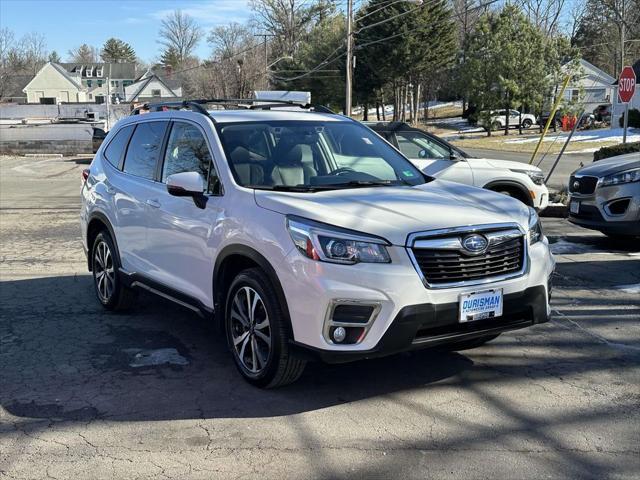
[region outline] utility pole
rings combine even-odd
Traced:
[[[267,37],[273,37],[276,35],[265,33],[258,34],[254,34],[254,36],[259,37],[263,37],[264,55],[265,76],[265,80],[264,85],[265,90],[268,90],[269,86],[268,67],[268,50]]]
[[[345,102],[345,107],[344,112],[345,116],[351,116],[352,94],[352,83],[353,39],[352,29],[353,11],[353,0],[348,0],[347,7],[347,16],[346,61],[346,79]]]
[[[107,90],[106,99],[106,117],[105,126],[106,131],[109,131],[110,127],[110,78],[109,75],[106,79],[106,92]]]

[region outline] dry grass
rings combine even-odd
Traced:
[[[508,136],[494,134],[490,137],[486,136],[476,136],[465,138],[449,139],[453,144],[463,148],[474,148],[516,152],[532,153],[538,143],[533,141],[525,143],[505,143],[511,138],[538,138],[539,134],[512,135]],[[591,149],[598,149],[604,146],[614,145],[620,142],[613,141],[609,142],[603,140],[595,142],[583,141],[577,142],[570,142],[566,150],[568,152],[573,152]],[[539,152],[559,153],[566,139],[561,138],[555,141],[544,141],[540,147]]]

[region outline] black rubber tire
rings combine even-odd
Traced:
[[[503,128],[499,122],[495,122],[491,123],[491,130],[494,131],[500,130],[503,129]]]
[[[96,296],[105,309],[113,311],[120,311],[129,309],[134,304],[137,297],[137,292],[125,286],[120,279],[118,272],[121,265],[114,243],[108,231],[102,230],[96,237],[90,252],[91,256],[93,280]],[[111,295],[108,300],[103,299],[98,291],[98,283],[96,278],[97,268],[97,261],[95,255],[96,250],[100,243],[105,243],[109,250],[111,255],[113,268],[115,273],[114,278],[114,287]]]
[[[526,129],[530,128],[533,124],[533,122],[529,119],[524,119],[522,123],[522,127]]]
[[[242,271],[235,277],[229,288],[225,304],[225,316],[224,320],[225,332],[229,349],[237,368],[245,380],[252,385],[262,388],[277,388],[295,382],[302,374],[306,365],[306,361],[292,355],[289,346],[289,336],[286,326],[285,314],[270,280],[260,268],[251,268]],[[244,286],[252,287],[261,297],[269,319],[269,327],[271,331],[271,351],[266,365],[262,371],[255,376],[242,364],[233,346],[231,330],[231,303],[237,291]]]
[[[444,347],[450,351],[461,351],[475,348],[479,347],[496,338],[501,334],[495,334],[497,335],[492,335],[470,339],[465,341],[453,343]]]

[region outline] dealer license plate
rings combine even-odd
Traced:
[[[460,295],[459,310],[459,320],[461,323],[485,319],[500,317],[503,312],[503,293],[502,289],[491,290]]]

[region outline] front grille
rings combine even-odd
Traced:
[[[585,195],[591,194],[594,192],[598,181],[598,177],[588,176],[576,177],[572,175],[569,182],[569,191],[572,193],[587,194]]]
[[[413,248],[412,252],[419,267],[428,284],[433,285],[443,284],[466,281],[471,281],[518,272],[523,269],[525,251],[524,246],[525,236],[519,237],[491,246],[481,255],[467,255],[463,251],[448,249],[437,249]]]

